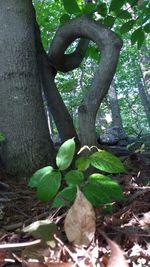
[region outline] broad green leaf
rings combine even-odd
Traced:
[[[64,178],[68,186],[75,185],[79,185],[83,182],[84,178],[84,176],[82,172],[77,170],[72,170],[68,172],[67,173]]]
[[[136,21],[135,20],[131,20],[127,22],[121,26],[120,31],[122,34],[129,32],[133,27],[133,25],[134,25]]]
[[[120,10],[118,14],[117,13],[117,18],[126,19],[132,19],[132,16],[130,12],[126,10]]]
[[[109,10],[110,12],[113,11],[119,10],[125,3],[127,1],[123,0],[112,0],[110,6]]]
[[[123,164],[119,158],[108,152],[103,150],[96,152],[90,156],[90,159],[91,165],[100,170],[110,173],[118,173],[125,172],[125,168],[124,168]]]
[[[73,159],[73,157],[75,153],[75,142],[73,138],[71,139],[70,139],[63,143],[59,149],[56,157],[56,163],[59,169],[59,170],[63,170],[67,169],[70,165]]]
[[[91,3],[88,3],[83,7],[82,12],[84,14],[88,14],[92,13],[96,11],[96,7],[95,4]]]
[[[139,50],[142,45],[145,39],[145,35],[143,30],[141,27],[137,29],[132,33],[131,38],[131,42],[133,46],[137,41],[138,47]]]
[[[103,17],[105,17],[107,14],[107,7],[106,3],[100,2],[97,7],[97,12]]]
[[[70,20],[70,16],[67,14],[63,14],[60,18],[60,24],[62,25]]]
[[[88,169],[89,165],[90,165],[90,161],[88,157],[84,156],[82,156],[76,160],[75,164],[76,168],[80,171],[86,171],[84,170]]]
[[[52,204],[51,208],[55,208],[68,206],[69,205],[75,200],[77,189],[76,187],[70,187],[72,186],[68,187],[67,187],[58,193],[55,198]]]
[[[150,33],[150,23],[148,23],[143,27],[145,28],[143,28],[146,33]]]
[[[95,183],[95,182],[101,185],[101,187],[104,191],[109,196],[111,200],[122,200],[124,198],[122,189],[121,188],[117,181],[114,180],[109,177],[98,173],[93,173],[95,174],[90,175],[88,178],[89,183]]]
[[[104,25],[111,28],[113,25],[115,21],[115,17],[111,16],[107,16],[104,20]]]
[[[61,183],[61,173],[58,171],[53,170],[52,172],[44,176],[40,182],[37,189],[37,198],[42,201],[48,201],[52,199],[57,193],[60,187]]]
[[[78,5],[76,0],[70,0],[72,1],[68,0],[63,0],[63,4],[65,9],[67,12],[67,13],[71,14],[75,14],[80,13],[80,9]]]
[[[44,167],[38,170],[32,175],[28,184],[29,187],[33,188],[36,187],[34,188],[38,187],[38,186],[40,182],[46,175],[50,174],[53,170],[54,169],[50,166],[45,166],[47,167]]]
[[[31,234],[34,238],[39,239],[40,239],[45,242],[48,242],[48,244],[52,244],[49,242],[53,241],[54,243],[54,234],[56,233],[57,229],[57,228],[56,224],[55,224],[49,220],[38,220],[40,221],[36,221],[28,226],[24,228],[23,227],[23,232],[26,232]]]
[[[101,205],[110,204],[112,202],[110,198],[100,185],[97,183],[88,183],[83,189],[82,191],[87,199],[89,200],[94,207],[97,207]]]
[[[99,51],[97,47],[91,46],[88,48],[87,54],[88,52],[89,57],[90,57],[96,61],[99,61],[100,57],[99,55]]]

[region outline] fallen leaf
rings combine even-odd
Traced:
[[[47,219],[45,220],[40,220],[33,223],[24,228],[23,231],[26,232],[30,233],[33,237],[40,239],[45,242],[52,247],[55,247],[54,234],[56,233],[57,229],[57,228],[56,224]]]
[[[128,263],[127,263],[122,251],[118,244],[117,244],[113,241],[107,237],[105,233],[101,232],[102,236],[106,239],[107,242],[110,247],[111,251],[111,253],[110,257],[108,261],[107,267],[129,267]]]
[[[95,224],[95,213],[93,208],[91,204],[85,197],[81,191],[77,187],[77,195],[74,203],[68,211],[65,219],[64,226],[65,232],[67,237],[69,241],[74,243],[74,245],[79,245],[79,246],[83,245],[88,246],[94,237],[96,225]]]

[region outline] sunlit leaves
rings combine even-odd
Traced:
[[[30,179],[29,184],[28,182],[29,187],[33,188],[36,187],[34,188],[38,187],[39,184],[42,179],[46,176],[50,174],[53,170],[54,169],[50,166],[45,166],[47,167],[44,167],[38,170],[34,173]]]
[[[78,170],[72,170],[68,172],[67,173],[64,178],[67,184],[67,185],[72,186],[72,185],[76,186],[74,185],[79,185],[83,182],[84,178],[83,172],[82,172]]]
[[[86,171],[84,170],[88,169],[89,165],[90,167],[90,162],[89,158],[85,156],[82,156],[78,158],[75,163],[76,168],[81,171]]]
[[[61,184],[61,173],[57,171],[52,171],[51,173],[44,176],[40,182],[37,189],[37,198],[42,201],[48,201],[50,200],[55,196],[59,189]]]
[[[70,165],[72,161],[75,151],[75,143],[74,139],[70,139],[68,140],[61,145],[61,147],[60,147],[56,157],[56,163],[58,167],[60,170],[64,170],[68,168]]]
[[[119,158],[104,150],[101,150],[101,151],[93,153],[90,157],[91,165],[100,170],[110,173],[114,173],[125,172],[125,169],[120,159]]]

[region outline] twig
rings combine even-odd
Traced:
[[[17,248],[30,246],[35,245],[41,243],[41,240],[39,239],[36,240],[28,242],[18,243],[14,243],[4,244],[0,244],[0,249],[6,249]]]

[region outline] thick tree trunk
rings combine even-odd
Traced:
[[[54,152],[53,145],[50,141],[47,123],[44,111],[41,90],[41,82],[39,78],[39,72],[36,57],[36,51],[34,25],[35,19],[31,0],[12,0],[0,0],[0,25],[4,25],[0,29],[0,50],[1,54],[0,61],[1,64],[0,73],[0,132],[4,133],[6,137],[6,143],[2,152],[2,159],[7,171],[13,174],[22,175],[29,175],[39,168],[49,163],[53,164],[54,160]]]

